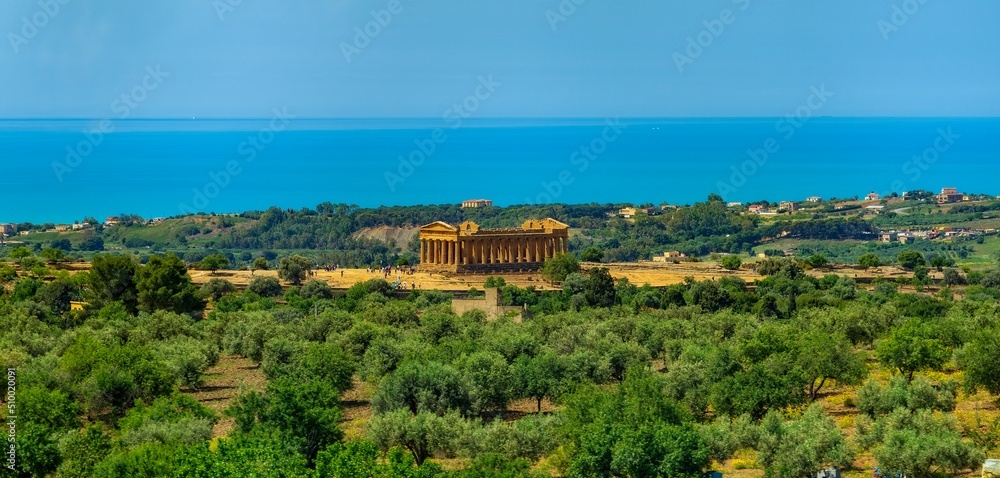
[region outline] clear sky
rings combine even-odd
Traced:
[[[603,0],[293,0],[7,0],[0,3],[0,117],[110,117],[123,110],[122,94],[132,94],[129,117],[270,117],[274,108],[286,108],[302,117],[436,117],[475,92],[482,78],[492,78],[496,90],[479,107],[477,117],[730,116],[780,116],[806,101],[812,87],[824,86],[837,96],[821,114],[839,116],[1000,116],[1000,1],[994,0]],[[367,27],[372,36],[357,35]]]

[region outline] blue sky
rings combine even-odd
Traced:
[[[474,93],[482,77],[491,77],[500,86],[476,113],[478,117],[731,116],[781,116],[805,102],[812,88],[824,85],[837,96],[821,113],[836,116],[1000,116],[1000,3],[995,0],[862,0],[795,1],[733,0],[514,0],[492,1],[446,0],[299,1],[257,0],[27,0],[0,2],[0,117],[108,117],[117,114],[123,93],[142,98],[127,109],[131,117],[269,117],[273,109],[285,107],[303,117],[436,117]],[[376,30],[372,12],[392,9]],[[376,36],[354,40],[365,27]],[[158,68],[162,76],[148,78]]]

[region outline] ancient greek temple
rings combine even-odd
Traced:
[[[420,269],[425,271],[462,272],[527,271],[538,270],[547,259],[568,251],[568,236],[569,226],[553,219],[549,218],[542,220],[528,220],[519,228],[486,229],[473,222],[464,222],[457,227],[440,221],[423,226],[420,230]]]

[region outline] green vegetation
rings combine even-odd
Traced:
[[[720,264],[725,268],[729,270],[736,270],[740,268],[742,264],[741,260],[738,256],[730,255],[723,258]]]
[[[82,242],[8,248],[9,262],[0,263],[0,356],[17,374],[17,476],[370,476],[374,477],[697,476],[716,466],[757,468],[769,476],[806,476],[831,465],[862,475],[857,463],[875,463],[885,471],[922,477],[969,472],[1000,449],[996,411],[969,413],[969,402],[1000,401],[1000,270],[954,267],[953,256],[911,246],[849,244],[850,253],[809,250],[800,242],[794,258],[778,255],[745,264],[738,256],[787,231],[794,242],[866,237],[871,224],[850,216],[807,221],[740,216],[715,198],[704,203],[630,221],[606,217],[606,206],[551,206],[463,211],[452,208],[385,208],[373,211],[325,204],[315,211],[271,211],[239,217],[199,216],[196,231],[181,219],[91,231],[113,244],[140,239],[155,242],[139,254],[96,253],[90,269],[72,273],[57,268]],[[474,219],[488,226],[509,224],[523,215],[564,218],[582,230],[571,241],[576,254],[559,255],[545,263],[543,274],[560,288],[538,292],[492,276],[485,285],[499,288],[503,304],[526,309],[522,321],[506,317],[488,321],[481,310],[455,314],[450,295],[430,290],[397,291],[385,280],[370,280],[339,291],[309,274],[321,257],[298,248],[335,247],[324,259],[363,264],[413,264],[412,245],[385,245],[352,234],[396,213],[388,225],[409,225],[427,218]],[[596,262],[642,257],[666,249],[730,254],[720,260],[728,270],[753,267],[764,277],[749,284],[735,274],[658,288],[618,280]],[[191,397],[205,389],[208,369],[233,354],[257,363],[264,383],[241,391],[223,413],[212,412]],[[893,260],[913,270],[918,279],[879,280],[862,288],[852,277],[816,273],[846,255],[867,269]],[[214,272],[229,267],[275,268],[291,287],[285,290],[277,278],[258,274],[242,292],[221,276],[195,288],[187,264]],[[152,240],[158,235],[130,236],[132,228],[163,229],[176,252]],[[233,429],[217,437],[223,416],[234,422]],[[913,289],[930,285],[952,287],[926,294]]]
[[[614,280],[605,268],[566,273],[561,291],[541,292],[521,289],[497,277],[489,279],[509,304],[527,306],[531,318],[520,323],[504,318],[487,323],[478,311],[456,316],[443,293],[413,290],[405,299],[393,299],[389,283],[376,279],[339,292],[314,279],[284,292],[274,277],[260,277],[242,294],[220,277],[195,291],[180,258],[153,256],[144,266],[125,256],[99,255],[91,272],[40,280],[26,273],[7,275],[0,301],[0,352],[19,373],[20,473],[27,476],[185,476],[200,470],[224,476],[255,470],[266,476],[311,476],[359,471],[377,476],[539,476],[554,472],[575,476],[699,476],[715,463],[749,451],[768,476],[801,476],[831,465],[851,468],[856,452],[873,457],[882,468],[926,477],[935,469],[951,473],[969,469],[999,445],[984,429],[960,425],[954,411],[963,391],[985,390],[997,400],[1000,271],[979,274],[960,301],[900,292],[883,281],[872,293],[839,276],[813,278],[790,259],[769,259],[756,265],[768,275],[752,287],[733,277],[655,289]],[[184,394],[204,386],[204,373],[222,354],[242,355],[259,363],[268,383],[261,390],[244,392],[224,413],[235,420],[235,430],[213,443],[212,427],[220,418]],[[860,413],[851,439],[820,406],[826,393],[863,383],[850,400]],[[346,438],[342,396],[362,379],[371,387],[372,416]],[[535,411],[512,421],[496,420],[522,399]],[[866,363],[875,357],[892,375],[888,382],[876,380]],[[923,374],[948,368],[963,370],[964,383]],[[91,305],[82,311],[69,311],[65,298],[87,298]],[[437,459],[460,458],[458,469],[446,472]],[[215,310],[202,319],[203,296],[212,298]],[[528,471],[556,455],[546,471]],[[571,255],[554,259],[569,264]]]

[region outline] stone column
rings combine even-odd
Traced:
[[[449,241],[451,252],[451,264],[456,265],[458,264],[458,244],[457,239],[453,241]]]
[[[420,241],[420,247],[419,258],[421,263],[426,263],[426,242],[423,238]]]
[[[503,238],[501,242],[501,258],[502,258],[501,262],[506,264],[511,262],[510,259],[510,238]]]

